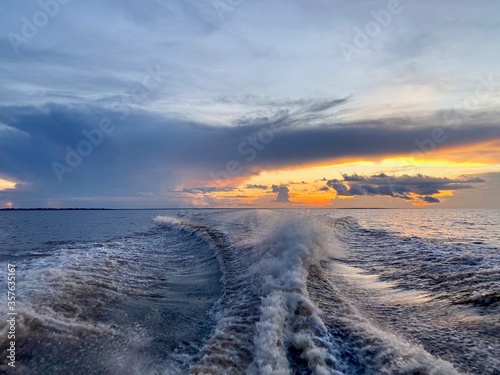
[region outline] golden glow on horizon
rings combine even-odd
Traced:
[[[256,189],[251,189],[242,188],[229,192],[213,192],[210,196],[216,203],[225,206],[231,206],[239,204],[244,205],[251,205],[255,201],[263,196],[267,196],[271,197],[271,195],[266,193],[264,190]]]
[[[10,189],[14,189],[16,185],[16,183],[14,182],[2,179],[0,179],[0,191],[3,190]]]
[[[458,162],[463,161],[461,162],[473,161],[476,163],[482,163],[485,165],[500,165],[500,139],[495,139],[484,142],[444,149],[437,149],[429,155],[436,159],[453,161]]]
[[[418,207],[422,207],[429,206],[432,204],[421,201],[415,201],[411,203],[413,204],[411,205]]]
[[[293,199],[295,199],[299,201],[301,205],[314,207],[318,207],[332,205],[332,200],[336,198],[336,193],[334,190],[324,191],[319,191],[318,190],[307,193],[304,192],[293,195]]]
[[[487,164],[479,162],[457,162],[445,160],[412,160],[411,162],[406,158],[388,158],[378,162],[356,161],[348,163],[314,166],[304,168],[300,167],[296,169],[274,170],[262,171],[260,174],[249,177],[242,186],[248,184],[265,185],[269,186],[276,185],[285,184],[293,186],[305,182],[309,185],[320,183],[320,186],[324,186],[326,181],[320,181],[324,178],[327,180],[336,178],[341,179],[343,174],[373,175],[383,173],[395,175],[411,174],[409,175],[421,174],[439,177],[455,177],[467,174],[479,174],[500,171],[500,164]]]
[[[304,181],[310,184],[317,182],[323,178],[327,179],[341,178],[343,174],[350,174],[371,175],[383,173],[394,175],[411,174],[409,175],[421,174],[439,177],[456,177],[465,174],[480,174],[494,172],[500,172],[500,140],[495,140],[469,145],[451,148],[445,148],[446,144],[439,146],[431,152],[427,153],[415,152],[411,154],[380,157],[375,156],[372,161],[362,158],[352,160],[342,159],[319,162],[315,164],[290,166],[278,169],[271,169],[260,171],[255,170],[253,176],[237,176],[228,181],[223,181],[223,186],[243,187],[247,184],[265,185],[270,186]],[[206,181],[207,185],[213,182]]]
[[[436,177],[459,178],[464,175],[478,175],[493,172],[500,172],[500,140],[494,140],[477,144],[445,149],[445,145],[427,154],[417,152],[410,155],[397,155],[380,158],[374,157],[372,161],[364,158],[353,160],[343,159],[308,165],[300,165],[277,169],[272,169],[254,172],[251,176],[239,176],[223,184],[237,188],[230,192],[216,192],[195,198],[206,205],[214,202],[232,206],[239,204],[259,206],[283,206],[283,203],[276,202],[276,193],[270,193],[273,185],[286,185],[289,190],[290,202],[291,206],[307,206],[318,207],[335,205],[334,200],[356,200],[372,199],[368,196],[361,197],[343,196],[337,196],[334,189],[324,190],[328,179],[342,179],[342,174],[374,175],[382,173],[395,176],[420,174]],[[416,195],[406,202],[415,206],[422,206],[433,205],[432,203],[424,202]],[[442,191],[432,196],[444,201],[449,197],[454,197],[454,191]],[[246,188],[247,185],[267,185],[267,190]]]
[[[390,158],[378,163],[360,161],[338,165],[322,166],[292,170],[282,170],[264,171],[257,175],[252,176],[234,191],[213,193],[209,196],[216,202],[224,206],[246,205],[265,206],[283,206],[283,203],[275,203],[276,193],[269,194],[272,186],[286,184],[289,189],[290,203],[294,206],[301,206],[320,207],[335,206],[335,200],[354,200],[361,197],[345,196],[338,196],[333,189],[322,192],[321,188],[326,186],[326,180],[335,178],[342,179],[342,173],[368,175],[383,173],[401,175],[405,174],[414,175],[418,173],[431,176],[456,178],[465,174],[483,173],[500,170],[499,165],[485,165],[481,163],[465,162],[456,162],[437,160],[427,160],[410,169],[404,168],[406,159],[402,158]],[[406,203],[416,206],[433,206],[433,204],[421,201],[416,195]],[[447,198],[454,196],[454,191],[446,190],[432,196],[439,198]],[[269,190],[247,189],[246,184],[266,185]]]
[[[414,158],[410,158],[396,157],[394,158],[383,159],[380,164],[390,166],[405,167],[403,166],[414,167],[441,167],[446,166],[466,168],[477,167],[484,166],[489,164],[482,162],[458,162],[446,160],[425,160]]]

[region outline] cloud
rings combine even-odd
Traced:
[[[362,1],[224,1],[228,9],[222,20],[213,3],[196,0],[91,1],[68,2],[16,55],[8,38],[10,31],[22,35],[23,17],[30,19],[42,8],[32,2],[14,1],[2,11],[5,16],[0,24],[0,74],[2,78],[0,117],[0,177],[21,183],[14,190],[4,191],[1,196],[17,202],[42,202],[48,199],[100,199],[104,202],[145,195],[164,198],[165,192],[173,192],[194,186],[214,186],[210,173],[226,175],[230,161],[238,164],[226,183],[232,186],[262,171],[354,159],[375,160],[396,155],[406,156],[422,147],[441,150],[500,139],[497,75],[493,77],[494,86],[483,87],[474,78],[496,72],[500,53],[487,47],[498,44],[500,2],[489,1],[479,7],[467,0],[448,0],[402,4],[405,10],[391,21],[391,25],[356,53],[357,64],[347,64],[339,44],[354,42],[356,28],[364,29],[373,14],[387,8],[387,0]],[[54,161],[64,163],[70,147],[73,151],[84,138],[83,131],[93,131],[103,118],[111,118],[116,128],[59,182],[51,165]],[[162,83],[143,103],[130,102],[131,92],[143,80],[146,67],[160,65]],[[281,126],[270,143],[253,146],[247,141],[275,124]],[[452,129],[441,116],[450,107],[459,109],[461,126]],[[112,107],[117,99],[128,105],[131,113],[124,119]],[[400,112],[426,113],[435,109],[439,111],[424,118],[394,118]],[[426,142],[442,130],[447,141],[438,144]],[[491,110],[490,114],[475,115],[481,110]],[[166,203],[176,205],[176,196]],[[482,92],[480,101],[474,94]],[[444,21],[440,14],[450,15]],[[443,59],[448,62],[443,72]]]
[[[186,193],[193,194],[203,194],[219,192],[231,192],[235,190],[235,188],[231,187],[196,187],[194,188],[184,188],[182,191]]]
[[[285,185],[272,185],[272,189],[273,193],[278,193],[276,200],[276,202],[290,202],[289,197],[289,193],[288,195],[289,190],[287,186]]]
[[[440,203],[440,199],[439,199],[435,197],[429,196],[425,196],[421,199],[425,202],[428,203]]]
[[[343,99],[316,101],[312,103],[307,107],[307,111],[312,112],[322,112],[333,108],[341,104],[345,103],[348,99],[349,98],[343,98]]]
[[[396,155],[407,155],[416,149],[415,140],[428,138],[437,127],[428,125],[401,127],[391,119],[359,122],[326,122],[322,125],[304,127],[301,121],[304,111],[299,115],[287,112],[271,117],[255,118],[244,125],[229,127],[214,126],[210,123],[194,123],[138,109],[131,110],[127,118],[121,119],[121,113],[101,106],[79,105],[64,105],[51,103],[43,106],[5,106],[0,108],[0,121],[4,130],[0,131],[0,174],[2,178],[21,183],[6,199],[22,202],[23,196],[32,201],[42,201],[48,197],[59,199],[71,197],[119,197],[136,196],[138,192],[148,192],[160,197],[163,192],[201,186],[219,186],[214,176],[227,174],[228,162],[237,164],[226,185],[236,186],[237,183],[264,170],[357,158],[380,158]],[[448,140],[441,147],[457,147],[500,138],[500,126],[475,120],[456,129],[441,128],[448,132]],[[78,163],[64,172],[60,183],[53,167],[54,162],[67,165],[68,155],[75,152],[82,141],[89,142],[88,133],[97,130],[102,119],[111,119],[114,131],[104,136]],[[250,144],[259,133],[276,125],[278,129],[269,143]],[[381,186],[378,192],[369,187],[364,188],[369,194],[387,194],[387,187]],[[421,195],[430,195],[433,191],[421,191]],[[354,175],[345,178],[358,179],[362,177]],[[343,192],[345,188],[338,184],[338,191]]]
[[[428,203],[440,203],[439,198],[433,196],[445,191],[451,191],[475,188],[474,184],[481,184],[487,182],[483,179],[478,177],[472,178],[451,179],[444,177],[433,177],[420,174],[413,176],[408,175],[396,176],[392,176],[382,173],[381,174],[369,176],[364,176],[356,174],[350,175],[344,174],[342,179],[332,179],[327,181],[326,185],[336,191],[338,196],[384,196],[409,200],[419,200]]]
[[[245,188],[250,189],[256,189],[267,190],[268,188],[269,187],[265,185],[251,184],[247,184],[245,187]]]

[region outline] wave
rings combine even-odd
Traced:
[[[491,293],[480,294],[474,295],[470,297],[462,298],[464,299],[454,301],[455,304],[471,304],[477,306],[488,307],[493,306],[498,307],[500,304],[500,292],[489,292]]]
[[[393,374],[458,374],[451,364],[435,357],[421,348],[375,328],[358,312],[350,310],[342,316],[351,326],[341,333],[332,324],[332,317],[339,318],[338,311],[329,312],[322,293],[332,294],[337,297],[343,294],[330,287],[323,287],[322,292],[310,293],[314,287],[313,279],[319,275],[323,276],[324,263],[345,257],[345,245],[338,239],[339,233],[332,228],[332,219],[305,214],[292,214],[287,212],[259,215],[257,220],[248,220],[253,226],[244,229],[249,236],[228,245],[224,250],[222,258],[225,282],[225,291],[221,300],[216,329],[202,350],[198,362],[191,367],[191,374],[350,374],[370,372]],[[337,222],[348,230],[359,225],[351,218],[344,218]],[[333,304],[339,304],[344,310],[349,304],[349,300],[335,300]],[[358,354],[361,362],[351,361],[346,357]],[[386,359],[377,362],[379,355]]]
[[[24,273],[17,286],[23,293],[23,300],[17,303],[17,338],[19,347],[18,360],[24,367],[18,374],[35,374],[52,373],[50,366],[63,368],[74,374],[147,373],[163,372],[164,366],[168,367],[168,374],[185,373],[186,368],[200,348],[213,326],[210,312],[221,293],[219,264],[212,248],[212,241],[202,234],[192,235],[186,231],[161,226],[147,232],[100,243],[56,243],[45,257],[35,257],[17,265]],[[0,321],[0,333],[7,331],[6,321]],[[63,351],[74,360],[75,364],[58,354]],[[5,342],[0,345],[3,350]]]
[[[191,373],[200,374],[243,373],[246,371],[257,374],[290,374],[290,362],[297,367],[305,366],[321,373],[331,373],[337,361],[316,307],[308,297],[307,288],[307,270],[309,265],[328,255],[323,232],[315,229],[313,225],[305,225],[302,220],[286,220],[280,223],[276,218],[266,222],[264,228],[271,228],[257,236],[254,232],[252,242],[247,240],[229,247],[222,258],[225,271],[225,292],[222,300],[217,327],[214,334],[203,349],[200,361],[192,367]]]
[[[311,271],[309,280],[311,293],[323,313],[325,324],[337,342],[339,349],[348,369],[345,373],[352,374],[376,373],[381,374],[439,374],[446,375],[459,374],[452,364],[430,354],[420,345],[408,341],[392,331],[386,326],[381,326],[371,319],[349,290],[349,286],[340,280],[341,274],[336,274],[334,279],[318,267],[314,267]]]
[[[48,362],[63,366],[57,353],[65,349],[76,360],[66,367],[76,374],[85,373],[93,363],[93,373],[204,374],[286,375],[291,374],[406,374],[453,375],[465,370],[457,342],[468,342],[469,326],[483,327],[477,318],[455,330],[453,317],[461,304],[493,308],[498,305],[498,294],[461,294],[462,279],[475,280],[485,288],[493,282],[495,270],[487,269],[488,257],[474,252],[453,252],[446,248],[426,247],[419,239],[396,236],[382,230],[363,228],[354,217],[341,217],[319,211],[244,210],[240,211],[183,212],[176,216],[156,216],[154,228],[146,232],[101,243],[52,244],[56,250],[44,257],[34,257],[21,268],[28,271],[23,285],[27,301],[20,305],[20,330],[27,370],[22,374],[51,373],[37,358],[49,358]],[[470,335],[475,346],[470,355],[485,359],[496,338],[492,332],[483,342]],[[426,298],[412,304],[413,295],[401,299],[402,292],[391,294],[394,289],[411,290],[420,288]],[[447,303],[456,310],[443,310],[435,289],[436,285],[447,288]],[[353,265],[359,272],[359,277],[370,275],[370,288],[358,282],[348,270]],[[435,270],[450,270],[445,281]],[[372,285],[381,280],[387,281],[381,289]],[[438,330],[440,344],[433,348]],[[493,354],[484,367],[494,363]],[[446,345],[454,346],[450,356]]]
[[[496,253],[488,249],[477,248],[473,249],[430,242],[414,237],[396,236],[389,233],[371,230],[362,232],[358,230],[345,235],[345,239],[353,251],[348,263],[363,268],[370,273],[379,275],[383,280],[393,282],[397,287],[407,290],[420,290],[426,293],[435,300],[447,301],[453,304],[470,304],[479,308],[486,307],[493,312],[498,312],[500,307],[495,298],[481,298],[481,296],[494,296],[500,293],[498,281],[500,275],[500,271],[497,266]]]

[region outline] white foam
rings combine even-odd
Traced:
[[[285,335],[284,328],[288,312],[285,295],[281,291],[276,291],[263,298],[261,308],[262,314],[260,320],[257,324],[257,334],[254,340],[256,354],[255,365],[263,375],[285,375],[290,373],[290,370],[285,350]]]
[[[405,290],[398,287],[396,282],[390,281],[384,281],[380,280],[380,276],[376,274],[368,274],[363,269],[339,263],[335,263],[331,268],[332,273],[331,274],[333,277],[337,277],[337,272],[346,277],[356,284],[356,287],[369,290],[375,290],[379,293],[377,295],[382,298],[390,299],[398,303],[412,304],[428,302],[432,298],[427,294],[418,290]]]
[[[322,259],[332,255],[332,238],[327,238],[325,228],[317,228],[318,222],[310,215],[307,221],[302,217],[287,218],[276,226],[267,226],[271,230],[256,246],[263,256],[260,262],[251,269],[264,279],[261,288],[262,297],[261,314],[254,340],[256,350],[254,364],[261,374],[289,374],[290,369],[286,355],[285,346],[294,348],[315,374],[326,374],[339,373],[333,368],[341,368],[340,364],[333,366],[337,361],[333,344],[327,339],[327,331],[320,317],[320,311],[309,298],[307,290],[307,279],[309,266],[316,264]]]

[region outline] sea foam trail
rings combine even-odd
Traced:
[[[200,353],[199,361],[191,367],[191,374],[320,374],[364,374],[368,373],[399,374],[457,375],[457,371],[451,364],[432,355],[418,345],[410,343],[395,333],[387,332],[379,328],[352,303],[349,292],[336,287],[336,279],[329,279],[325,266],[346,256],[345,244],[340,240],[346,233],[361,228],[352,218],[335,219],[315,214],[270,211],[265,212],[236,213],[225,216],[222,223],[232,223],[218,226],[232,238],[220,251],[220,259],[224,275],[225,290],[221,302],[216,329]],[[234,222],[247,223],[234,234]]]
[[[336,292],[327,292],[321,287],[321,296],[331,296],[341,293],[349,303],[354,304],[363,315],[373,320],[372,326],[388,327],[400,337],[405,337],[423,347],[434,355],[452,363],[457,370],[473,374],[498,374],[500,368],[499,317],[500,305],[498,255],[497,249],[477,244],[473,235],[461,231],[457,233],[448,231],[445,238],[431,238],[427,236],[427,225],[421,236],[415,236],[412,227],[409,233],[394,226],[389,226],[384,229],[370,225],[360,226],[354,218],[335,220],[334,224],[350,248],[350,256],[339,262],[332,262],[326,273],[331,284],[336,287]],[[355,266],[360,272],[354,279],[344,274],[347,266]],[[368,289],[358,282],[361,278],[366,280],[367,276],[373,279]],[[385,285],[390,287],[383,292],[372,288],[381,285],[377,280],[383,280]]]
[[[288,213],[262,218],[257,227],[249,228],[251,232],[248,238],[227,248],[221,258],[225,272],[225,292],[222,300],[219,320],[216,331],[203,350],[201,360],[191,369],[193,374],[289,374],[299,369],[315,374],[340,374],[343,366],[337,356],[337,352],[320,317],[320,312],[308,296],[307,287],[308,268],[329,254],[331,247],[325,228],[318,228],[314,218],[289,217]]]
[[[456,375],[460,374],[450,363],[432,355],[417,344],[413,344],[391,332],[377,326],[359,309],[354,301],[350,299],[347,291],[339,288],[319,267],[313,266],[309,278],[309,288],[312,298],[317,302],[323,313],[324,323],[337,342],[343,358],[346,358],[349,374],[357,374],[372,373],[397,375],[401,374],[450,375]],[[346,285],[339,283],[342,287]]]
[[[329,340],[327,330],[319,315],[319,311],[309,297],[307,289],[307,279],[309,267],[328,255],[329,251],[327,245],[332,243],[326,237],[324,231],[318,229],[314,220],[307,224],[298,217],[286,221],[275,229],[262,245],[265,253],[261,260],[256,266],[263,279],[261,290],[263,295],[261,310],[262,314],[258,324],[255,339],[256,349],[255,364],[262,374],[289,373],[287,367],[283,365],[288,355],[297,366],[305,366],[314,373],[321,374],[337,373],[342,366],[337,357],[337,352]]]

